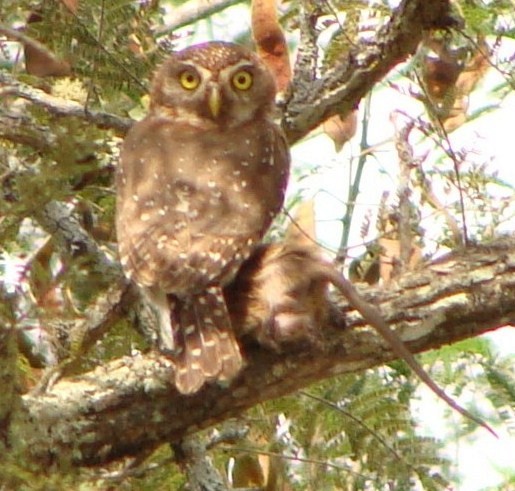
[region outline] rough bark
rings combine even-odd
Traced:
[[[449,0],[435,0],[428,2],[417,0],[404,0],[393,13],[389,21],[378,33],[376,39],[342,55],[341,61],[333,66],[318,79],[313,80],[314,57],[316,50],[313,40],[307,33],[298,50],[299,56],[295,64],[292,97],[288,100],[283,120],[283,127],[290,143],[294,143],[331,116],[338,114],[344,116],[353,110],[364,95],[394,67],[416,52],[418,46],[425,34],[432,29],[445,29],[457,25],[459,21],[451,16]]]
[[[342,54],[341,60],[321,76],[316,78],[313,67],[317,65],[314,30],[305,33],[299,47],[290,96],[283,106],[282,125],[291,145],[296,142],[331,116],[338,114],[343,116],[355,109],[360,101],[390,70],[416,52],[417,48],[425,33],[432,29],[444,29],[457,25],[458,21],[450,13],[449,0],[404,0],[393,13],[390,19],[378,33],[375,41],[357,46],[355,50]],[[0,96],[20,97],[45,108],[52,114],[82,118],[101,128],[111,128],[123,135],[133,124],[130,119],[107,113],[88,109],[76,102],[55,97],[21,82],[5,71],[0,71]],[[47,143],[37,136],[41,132],[37,124],[31,123],[30,140],[27,136],[27,120],[21,121],[21,115],[15,115],[0,109],[0,136],[14,142],[22,141],[37,148]],[[231,2],[210,2],[226,6]],[[0,24],[0,32],[7,29]],[[304,24],[309,24],[310,19],[306,18]],[[306,32],[311,26],[305,25]],[[306,8],[308,18],[310,9]]]
[[[300,348],[280,354],[250,345],[245,346],[247,367],[229,388],[209,385],[193,396],[182,396],[173,388],[171,363],[165,358],[156,354],[125,357],[83,375],[59,381],[48,393],[38,396],[28,394],[23,397],[22,422],[18,428],[30,452],[40,462],[67,462],[73,465],[93,465],[136,454],[165,442],[177,441],[185,435],[240,413],[258,403],[285,395],[314,382],[339,374],[358,371],[393,359],[392,353],[382,340],[342,298],[336,298],[337,314],[331,326],[320,326],[324,334],[322,348]],[[362,290],[365,297],[379,306],[385,318],[414,352],[426,350],[515,323],[515,239],[504,239],[489,245],[471,248],[461,253],[452,254],[420,270],[405,275],[388,287]]]

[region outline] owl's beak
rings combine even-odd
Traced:
[[[208,98],[208,104],[210,111],[212,115],[216,120],[220,112],[221,106],[221,96],[220,91],[218,86],[212,86],[209,93]]]

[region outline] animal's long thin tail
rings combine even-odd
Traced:
[[[495,431],[485,422],[480,418],[472,414],[461,406],[449,396],[435,383],[396,333],[390,329],[379,311],[376,307],[365,301],[350,282],[330,264],[326,263],[320,263],[322,276],[327,278],[345,297],[349,302],[378,333],[386,340],[396,355],[406,361],[415,374],[426,384],[428,388],[451,407],[465,417],[475,422],[490,432],[493,436],[498,437]]]

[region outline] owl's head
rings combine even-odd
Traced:
[[[154,76],[151,94],[151,112],[164,112],[177,119],[187,121],[192,124],[214,123],[223,127],[234,127],[267,115],[273,106],[275,97],[275,83],[272,75],[264,64],[254,53],[240,45],[223,42],[209,42],[189,47],[174,53],[163,63]]]

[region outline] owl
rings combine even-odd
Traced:
[[[157,318],[161,348],[173,358],[175,365],[175,386],[184,394],[195,393],[207,380],[227,383],[237,375],[244,362],[235,337],[223,295],[223,287],[231,281],[255,245],[260,241],[282,206],[289,172],[289,150],[283,133],[273,120],[276,90],[273,76],[254,53],[239,45],[222,42],[210,42],[193,46],[171,54],[155,73],[150,94],[149,114],[130,129],[123,143],[116,178],[117,193],[116,226],[121,264],[127,277],[138,285]]]

